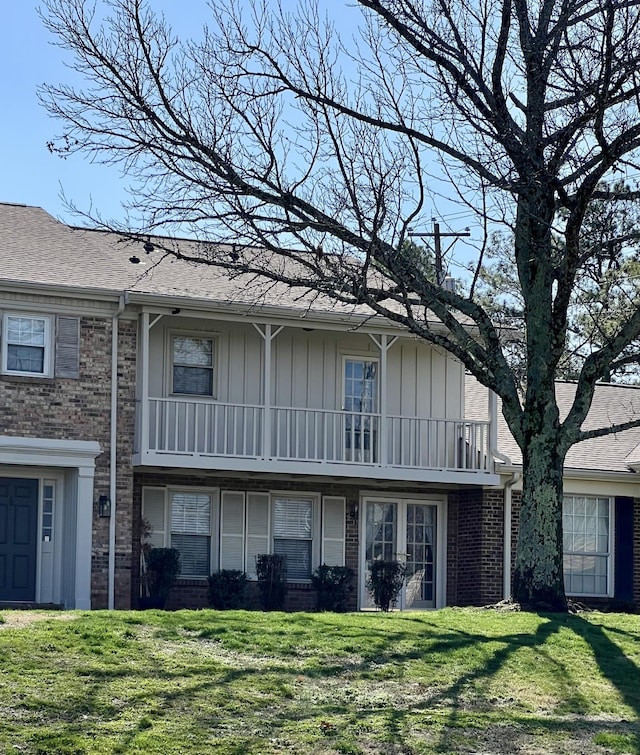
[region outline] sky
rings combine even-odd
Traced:
[[[51,44],[52,38],[37,14],[38,3],[33,0],[0,0],[0,89],[2,97],[0,112],[0,202],[38,206],[63,221],[72,224],[80,222],[64,207],[62,192],[81,208],[98,207],[104,217],[121,218],[120,203],[125,200],[126,179],[115,169],[89,163],[86,158],[75,156],[64,159],[49,153],[46,145],[61,129],[61,124],[50,117],[37,100],[36,89],[43,83],[61,83],[69,80],[69,72],[63,63],[64,51]],[[205,0],[190,0],[180,3],[170,0],[153,0],[153,5],[166,11],[178,33],[199,28],[202,22]]]
[[[0,0],[0,77],[2,100],[0,124],[0,202],[39,206],[62,221],[71,224],[84,224],[84,220],[73,215],[65,205],[63,194],[82,210],[96,209],[104,219],[123,220],[122,203],[128,200],[126,192],[127,180],[116,168],[90,163],[86,157],[75,154],[63,159],[48,152],[47,142],[60,132],[62,124],[50,117],[37,98],[37,88],[44,83],[70,83],[72,73],[65,65],[65,51],[54,45],[52,36],[45,28],[37,12],[38,0]],[[207,0],[148,0],[153,9],[163,11],[179,37],[197,36],[207,17]],[[474,218],[467,213],[460,213],[460,207],[443,204],[437,214],[444,223],[442,230],[460,230],[474,223]],[[349,34],[348,22],[352,19],[355,33],[357,12],[348,1],[341,16],[341,32]],[[435,210],[425,214],[425,226],[413,230],[430,231],[430,214],[436,214]],[[332,7],[336,0],[326,0],[328,7]],[[285,4],[294,4],[295,0],[284,0]]]

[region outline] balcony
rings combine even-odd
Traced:
[[[459,419],[441,419],[394,416],[319,409],[243,405],[194,399],[150,398],[141,407],[140,426],[142,430],[134,457],[134,464],[170,466],[195,469],[279,472],[294,474],[327,475],[415,481],[435,481],[476,484],[492,484],[496,482],[489,450],[489,423]]]

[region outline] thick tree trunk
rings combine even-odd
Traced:
[[[559,446],[556,403],[554,395],[544,411],[539,403],[539,423],[534,422],[526,434],[523,452],[523,493],[513,581],[513,596],[526,610],[567,611],[567,604],[564,589],[563,566],[562,527],[563,471],[564,455]]]

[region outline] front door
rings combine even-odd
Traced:
[[[372,607],[373,603],[366,585],[370,561],[378,559],[403,561],[406,566],[405,585],[396,607],[403,609],[414,608],[426,609],[436,607],[437,537],[437,524],[438,506],[434,503],[409,500],[367,500],[364,504],[364,543],[361,574],[365,575],[361,596],[361,607]]]
[[[0,601],[35,601],[36,584],[37,532],[38,497],[39,480],[11,478],[0,478]]]

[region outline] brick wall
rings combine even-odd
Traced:
[[[98,441],[102,452],[96,459],[93,514],[92,575],[92,607],[98,608],[107,606],[108,542],[109,518],[98,518],[98,496],[109,494],[111,329],[111,318],[81,317],[80,379],[0,376],[0,403],[3,407],[3,417],[0,432],[8,436],[90,441]],[[122,320],[119,324],[119,372],[118,467],[117,486],[118,496],[116,564],[117,593],[121,596],[130,594],[130,582],[132,502],[132,471],[130,461],[132,450],[135,404],[134,399],[136,323]],[[129,606],[128,598],[117,606]]]
[[[448,547],[447,604],[452,605],[485,605],[497,602],[502,599],[503,557],[503,519],[504,513],[503,490],[470,489],[458,491],[449,495],[448,536]]]
[[[341,484],[336,482],[314,483],[287,479],[229,478],[209,476],[197,472],[186,475],[137,471],[134,476],[133,499],[133,537],[134,555],[132,564],[133,578],[129,598],[133,605],[137,605],[139,590],[140,532],[142,501],[142,488],[146,486],[169,487],[173,486],[202,488],[213,487],[223,490],[235,490],[259,492],[267,492],[274,489],[319,493],[323,495],[340,496],[346,499],[345,563],[355,574],[353,591],[350,595],[349,610],[356,610],[359,562],[358,537],[358,519],[351,515],[359,501],[360,489],[356,486]],[[207,605],[207,580],[179,580],[171,594],[169,608],[199,608]],[[314,591],[309,583],[290,584],[285,604],[285,610],[313,610],[316,604]],[[253,593],[254,586],[249,585],[250,607],[259,607],[259,601]]]

